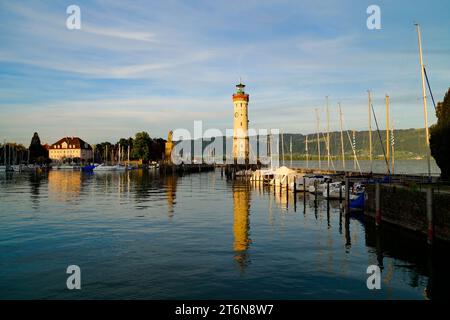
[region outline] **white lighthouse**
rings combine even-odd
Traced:
[[[235,163],[248,164],[249,160],[249,148],[248,125],[249,122],[248,117],[248,109],[249,95],[244,92],[245,85],[240,82],[236,87],[236,91],[233,95],[234,112],[233,117],[234,121],[233,150],[233,158]]]

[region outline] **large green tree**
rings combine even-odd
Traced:
[[[450,180],[450,87],[444,97],[443,101],[438,103],[436,109],[437,123],[430,128],[430,143],[431,153],[441,170],[441,178],[445,180]]]
[[[151,138],[147,132],[139,132],[137,133],[136,133],[132,148],[132,157],[135,159],[141,159],[147,162],[150,158],[150,146],[152,142]]]
[[[30,163],[45,163],[49,161],[48,156],[49,158],[49,154],[48,151],[45,147],[41,145],[41,142],[39,136],[37,132],[35,132],[31,140],[30,147],[29,145],[30,159]]]

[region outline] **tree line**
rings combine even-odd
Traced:
[[[119,139],[116,143],[107,142],[91,145],[94,151],[94,159],[87,159],[88,162],[95,162],[100,163],[108,161],[113,162],[118,160],[120,146],[122,156],[120,157],[124,160],[128,159],[128,151],[130,160],[141,160],[145,163],[162,160],[164,156],[165,146],[165,140],[161,138],[151,138],[149,134],[145,131],[136,133],[134,137],[124,138]],[[19,164],[23,163],[38,164],[47,164],[51,163],[49,156],[49,152],[46,147],[42,144],[39,136],[36,131],[32,138],[28,149],[21,144],[11,143],[0,144],[0,164]],[[80,163],[81,159],[65,159],[65,161]]]

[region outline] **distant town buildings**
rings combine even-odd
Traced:
[[[93,152],[91,146],[87,143],[81,139],[77,137],[65,137],[52,144],[49,148],[49,158],[52,160],[56,160],[73,159],[78,158],[82,161],[86,161],[93,158]]]

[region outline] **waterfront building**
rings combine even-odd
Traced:
[[[78,158],[82,161],[86,161],[92,159],[93,157],[92,147],[87,143],[81,139],[77,137],[64,137],[56,142],[50,146],[49,151],[49,158],[52,160],[61,161],[65,159],[71,159]]]
[[[248,109],[249,95],[244,92],[245,85],[240,82],[236,87],[236,93],[233,94],[234,114],[234,118],[233,125],[234,123],[233,140],[233,157],[234,163],[248,164],[249,160],[249,148],[248,125],[249,122],[248,117]]]

